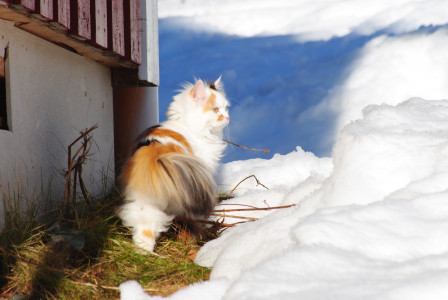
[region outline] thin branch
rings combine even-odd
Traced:
[[[260,185],[269,190],[270,189],[266,187],[266,186],[261,183],[255,175],[251,175],[247,177],[240,181],[233,189],[230,193],[228,197],[230,198],[233,193],[240,184],[246,180],[252,177],[256,180],[257,184],[257,186]]]
[[[212,213],[212,215],[221,217],[225,218],[227,217],[232,218],[236,218],[248,220],[255,221],[259,219],[257,218],[251,217],[239,216],[233,215],[229,215],[217,213]]]
[[[89,202],[84,183],[81,176],[82,171],[82,167],[88,157],[91,146],[90,145],[92,138],[89,133],[98,128],[98,124],[93,125],[90,129],[86,129],[80,132],[80,136],[73,141],[68,147],[68,157],[65,188],[64,192],[64,196],[61,209],[61,213],[64,215],[69,215],[70,211],[70,198],[72,201],[73,211],[75,215],[77,214],[76,209],[76,198],[77,184],[81,185],[81,191],[86,201]],[[81,140],[83,140],[74,155],[72,157],[72,147]]]
[[[236,144],[227,140],[224,139],[222,140],[230,144],[247,150],[258,151],[263,151],[264,153],[268,153],[271,151],[268,148],[264,149],[258,149],[250,148]]]
[[[296,204],[292,204],[290,205],[278,206],[274,207],[260,208],[256,207],[250,208],[234,209],[230,209],[214,210],[215,213],[223,212],[227,212],[246,211],[252,211],[267,210],[280,209],[292,207],[296,206]]]
[[[249,205],[243,204],[239,204],[225,203],[221,203],[218,205],[222,206],[226,205],[231,206],[238,206],[249,207],[255,209],[257,209],[257,207]]]

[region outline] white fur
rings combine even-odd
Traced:
[[[207,173],[213,174],[218,166],[219,161],[226,146],[222,139],[222,130],[229,122],[227,108],[229,104],[223,92],[214,91],[206,84],[198,80],[195,85],[189,84],[184,85],[183,91],[175,97],[167,112],[168,120],[160,124],[162,128],[170,129],[181,134],[188,142],[193,150],[192,154],[204,164]],[[167,230],[174,216],[168,215],[163,211],[166,206],[165,199],[152,199],[131,190],[125,186],[124,194],[126,202],[118,213],[125,226],[131,227],[134,243],[142,248],[152,252],[156,241],[160,233]],[[216,107],[218,111],[212,110],[204,113],[204,104],[213,92],[216,96]],[[167,137],[156,137],[157,141],[163,144],[173,143],[183,148],[187,154],[187,149],[177,141]],[[155,236],[149,238],[142,233],[146,230],[151,230]],[[215,82],[215,86],[222,91],[223,86],[219,79]],[[224,117],[222,121],[217,121],[220,114]],[[199,99],[192,99],[192,95],[196,95]]]
[[[216,101],[220,109],[219,113],[225,117],[224,121],[220,123],[216,122],[217,116],[213,112],[203,113],[203,107],[192,101],[190,94],[191,89],[195,86],[191,84],[186,84],[183,91],[174,97],[174,101],[170,105],[167,112],[167,121],[160,123],[162,127],[173,130],[183,135],[190,144],[195,155],[201,159],[214,172],[217,168],[223,152],[226,146],[222,139],[222,130],[228,123],[228,113],[226,107],[230,104],[223,93],[218,92],[214,92],[216,96]],[[210,88],[205,85],[205,91],[208,99],[212,92]],[[223,86],[221,82],[218,82],[218,86],[221,90]]]
[[[154,248],[155,242],[161,232],[167,231],[174,216],[170,216],[166,214],[158,208],[152,205],[152,201],[136,193],[127,193],[126,198],[127,202],[123,205],[118,213],[119,217],[123,220],[123,225],[131,228],[134,243],[138,246],[148,251],[152,252]],[[142,234],[144,230],[151,230],[153,234],[153,237],[147,237]]]

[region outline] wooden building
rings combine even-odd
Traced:
[[[27,198],[37,199],[44,194],[59,198],[63,190],[64,170],[67,166],[67,146],[78,136],[80,131],[96,124],[100,125],[93,133],[94,146],[92,155],[84,167],[83,175],[92,196],[104,190],[104,177],[114,178],[116,163],[124,159],[127,147],[141,130],[158,122],[158,110],[157,87],[159,83],[158,50],[157,0],[0,0],[0,226],[2,221],[3,198],[18,190]]]

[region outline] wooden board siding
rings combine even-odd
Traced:
[[[58,17],[53,20],[58,24],[62,26],[62,28],[67,30],[70,29],[70,0],[58,0],[54,3],[57,5],[57,16]]]
[[[47,19],[52,20],[54,19],[54,14],[53,12],[54,8],[53,1],[51,0],[40,0],[40,7],[39,5],[40,10],[40,14]]]
[[[83,40],[91,40],[92,36],[90,2],[90,0],[76,0],[71,2],[71,14],[72,18],[71,20],[72,24],[72,28],[70,28],[70,32],[76,37],[78,37]]]
[[[108,48],[108,40],[107,17],[107,0],[95,0],[95,17],[93,18],[95,21],[95,40],[98,45],[104,48]]]
[[[130,44],[131,46],[130,51],[131,55],[130,60],[136,63],[141,64],[142,60],[141,46],[142,42],[141,18],[141,13],[140,0],[130,0]]]
[[[98,60],[99,55],[103,57],[98,61],[110,66],[120,66],[128,68],[135,68],[142,62],[141,35],[141,15],[140,0],[8,0],[2,0],[0,4],[0,18],[15,21],[16,26],[53,42],[64,45],[77,52],[84,55],[95,52],[93,59]]]
[[[124,57],[125,55],[125,46],[124,23],[124,11],[123,0],[111,0],[112,4],[110,29],[111,31],[111,48],[113,52],[118,54]],[[124,1],[130,1],[126,0]]]

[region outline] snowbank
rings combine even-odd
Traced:
[[[246,186],[231,202],[256,201],[265,195],[268,201],[272,189],[278,192],[277,203],[298,203],[295,207],[275,211],[255,222],[241,224],[225,231],[221,237],[205,245],[198,254],[197,263],[213,268],[210,281],[205,284],[197,284],[176,293],[170,299],[197,299],[197,294],[206,293],[208,299],[441,299],[448,297],[448,208],[448,114],[448,100],[431,101],[414,98],[397,105],[372,105],[363,110],[363,118],[347,125],[337,139],[333,154],[334,170],[330,175],[331,163],[325,158],[319,159],[300,150],[285,156],[276,156],[272,161],[258,160],[232,163],[224,166],[222,180],[229,185],[238,183],[237,172],[258,175],[271,183],[270,190],[256,188],[255,192],[249,192],[250,186]],[[283,180],[275,181],[275,175],[281,178],[292,176],[297,180],[289,189],[284,187]]]
[[[160,0],[160,63],[161,67],[160,112],[162,116],[180,82],[198,77],[214,79],[221,74],[231,103],[230,112],[231,117],[228,140],[249,147],[271,149],[271,153],[288,154],[298,145],[320,157],[329,156],[339,131],[351,121],[361,118],[361,111],[366,105],[386,103],[395,105],[413,97],[428,99],[448,99],[448,87],[446,80],[448,73],[448,13],[448,1],[381,0],[375,1],[351,0],[280,0],[276,1],[258,0]],[[258,152],[246,151],[230,146],[223,162],[260,157]],[[270,153],[262,158],[271,158]]]
[[[298,1],[284,0],[269,1],[251,0],[223,0],[219,1],[201,0],[187,1],[173,0],[161,0],[159,7],[159,18],[172,18],[181,25],[198,30],[215,32],[246,37],[257,36],[295,34],[301,42],[321,40],[327,40],[336,36],[342,36],[353,33],[368,35],[385,28],[390,32],[399,33],[412,31],[418,29],[420,25],[444,24],[447,20],[444,12],[448,11],[448,2],[442,0],[420,1],[401,0],[397,1],[384,0],[368,1],[357,0],[339,1],[327,1],[305,0]]]

